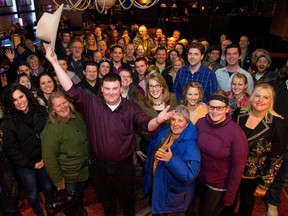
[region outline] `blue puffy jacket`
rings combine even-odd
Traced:
[[[200,165],[200,152],[197,140],[197,136],[198,134],[194,125],[190,122],[180,135],[174,142],[171,148],[173,156],[168,162],[159,161],[153,177],[153,170],[154,156],[162,140],[170,129],[170,125],[165,125],[156,135],[151,141],[149,146],[146,164],[146,169],[144,181],[144,196],[152,195],[152,214],[159,214],[164,213],[186,211],[190,204],[194,196],[195,180],[199,171]]]

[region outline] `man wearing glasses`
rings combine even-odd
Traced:
[[[70,49],[72,53],[68,58],[68,70],[71,71],[75,72],[81,80],[84,78],[83,69],[83,67],[85,63],[87,60],[82,54],[84,50],[84,46],[80,39],[75,39],[71,42],[70,47]]]

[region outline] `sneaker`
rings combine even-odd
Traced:
[[[267,212],[266,216],[278,216],[278,211],[277,206],[269,204],[267,206]]]

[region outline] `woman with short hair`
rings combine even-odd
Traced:
[[[201,167],[199,172],[197,189],[200,200],[200,205],[199,210],[200,216],[217,216],[225,206],[229,206],[233,204],[235,199],[247,159],[248,145],[246,137],[242,130],[231,118],[229,114],[230,110],[226,94],[222,91],[218,91],[211,95],[208,105],[208,113],[205,117],[198,120],[196,124],[196,127],[199,133],[197,141],[198,141],[201,153]]]
[[[149,148],[147,158],[144,185],[144,196],[151,195],[151,201],[152,215],[161,215],[166,216],[171,215],[184,216],[186,211],[190,204],[194,195],[195,183],[195,179],[199,171],[200,165],[200,154],[199,147],[197,143],[197,132],[195,126],[190,121],[190,115],[188,110],[184,105],[180,105],[175,108],[175,112],[170,120],[170,124],[165,125],[155,136],[151,142]]]

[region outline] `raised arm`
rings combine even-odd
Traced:
[[[159,113],[158,116],[150,120],[148,124],[148,129],[149,131],[153,131],[157,129],[158,129],[159,126],[163,123],[170,119],[171,117],[175,112],[174,110],[170,112],[167,111],[170,109],[170,106],[167,106],[164,110]]]
[[[57,55],[52,51],[50,43],[46,50],[46,57],[49,61],[53,67],[55,71],[61,85],[65,91],[67,91],[72,87],[73,83],[72,81],[65,72],[62,68],[58,62]]]

